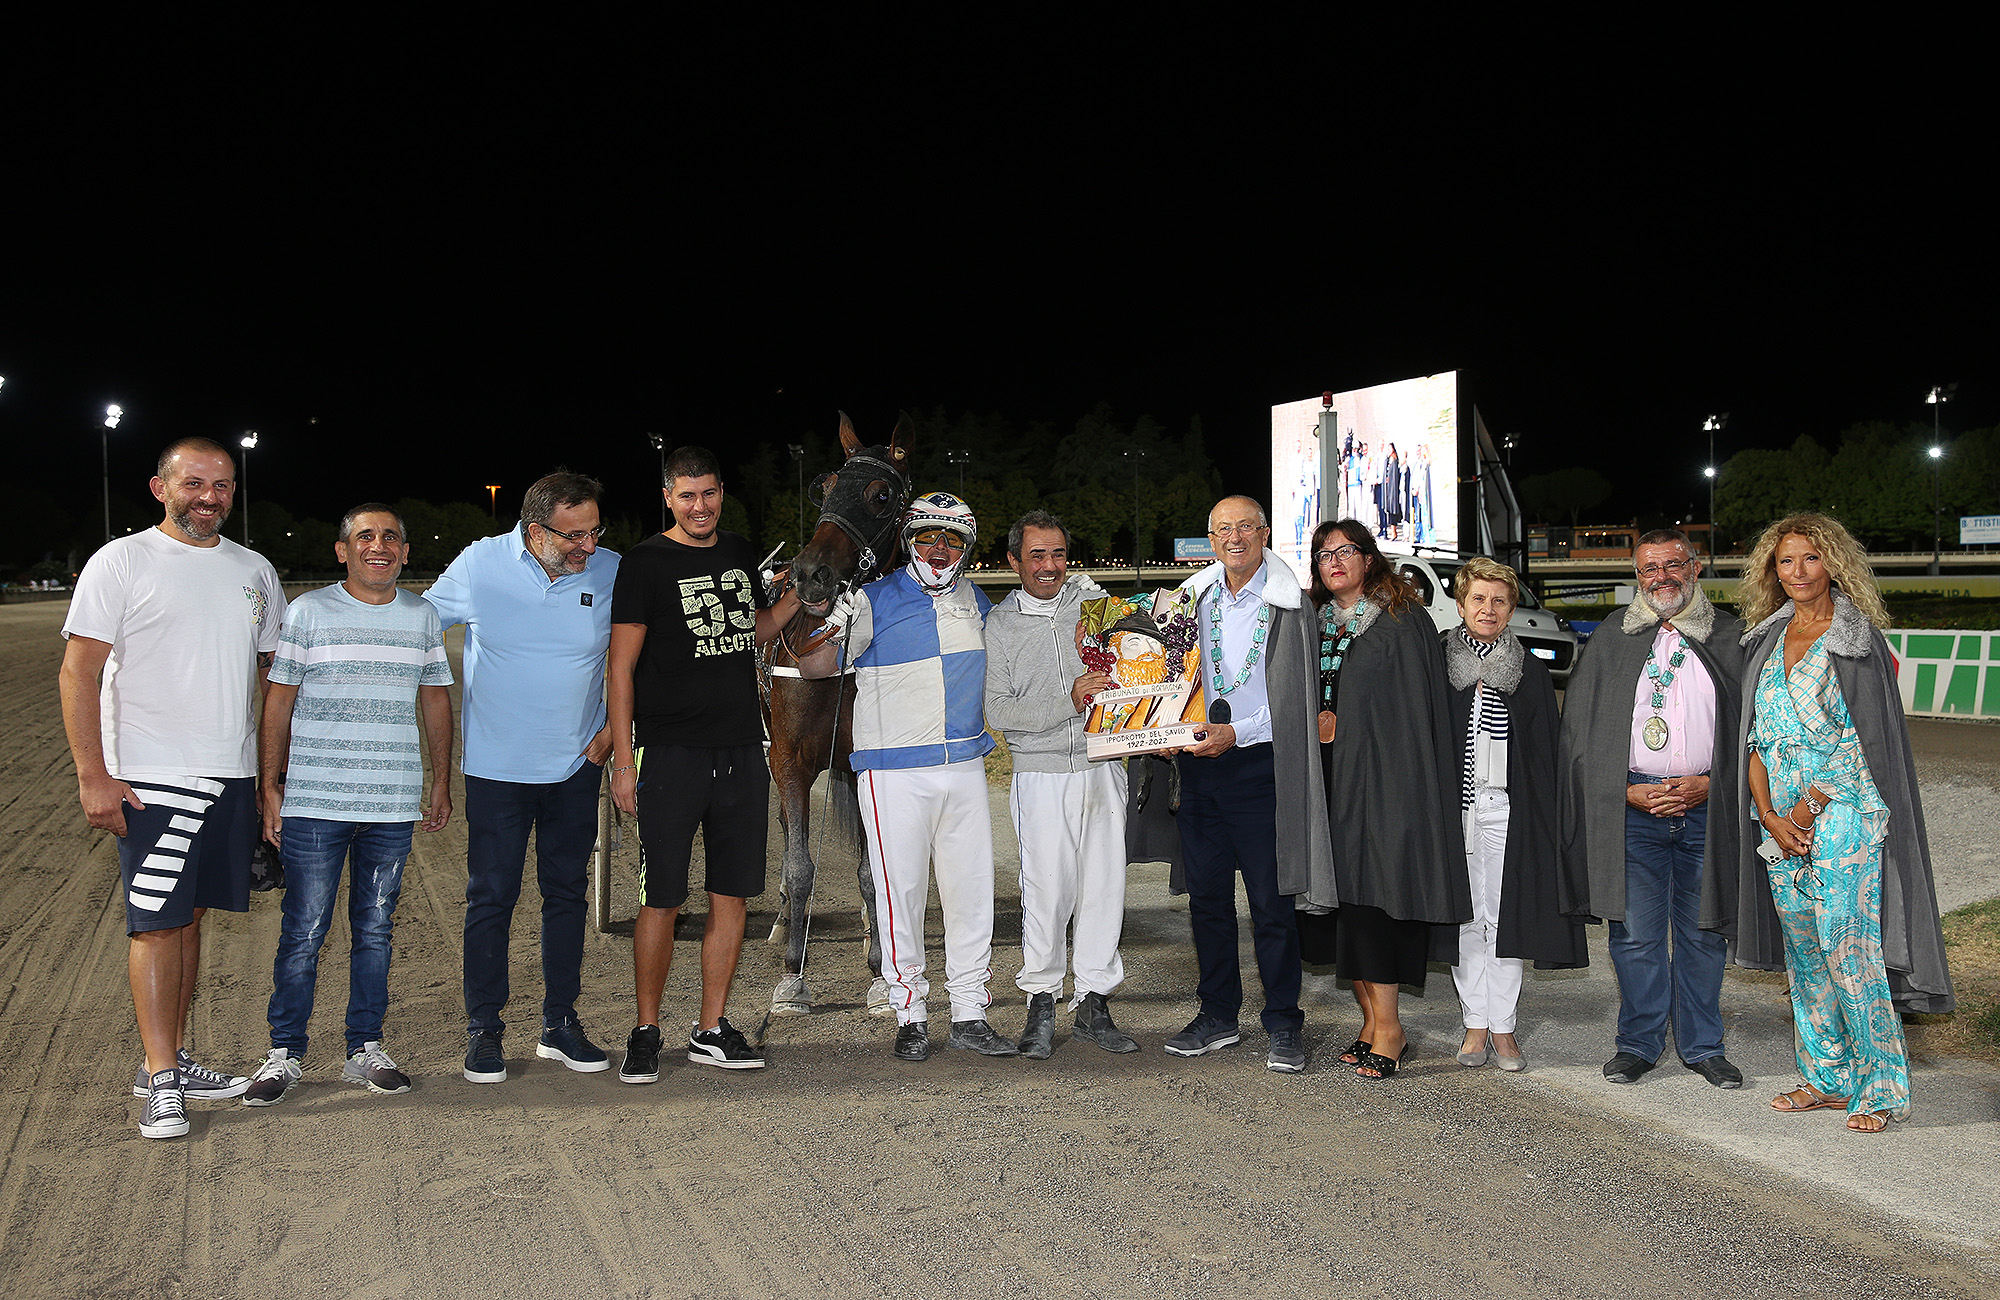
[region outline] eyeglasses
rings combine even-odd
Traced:
[[[587,539],[594,541],[601,539],[607,530],[607,526],[602,524],[590,529],[565,532],[551,528],[546,523],[536,523],[535,526],[555,537],[561,538],[572,543],[580,543]]]
[[[941,528],[933,528],[916,533],[911,538],[912,545],[919,548],[933,548],[941,545],[955,552],[964,552],[968,546],[967,539],[955,532]]]
[[[1657,564],[1651,564],[1636,569],[1639,577],[1650,580],[1666,575],[1679,576],[1687,572],[1693,561],[1688,559]]]
[[[1210,528],[1211,535],[1225,538],[1235,535],[1248,537],[1268,526],[1247,521],[1234,524],[1225,523]]]
[[[1359,547],[1351,544],[1347,544],[1330,550],[1321,550],[1314,553],[1314,561],[1322,563],[1330,559],[1336,559],[1346,561],[1358,556],[1361,552]]]

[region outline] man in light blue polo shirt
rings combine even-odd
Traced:
[[[470,1037],[463,1075],[475,1084],[506,1081],[501,1011],[509,998],[508,947],[513,911],[520,895],[529,833],[536,833],[538,887],[542,895],[543,1027],[536,1055],[585,1073],[608,1069],[608,1056],[587,1037],[576,1016],[583,946],[587,865],[594,846],[602,765],[611,748],[604,691],[617,553],[599,549],[601,483],[582,475],[558,471],[535,482],[524,495],[520,525],[510,533],[475,542],[459,555],[426,594],[445,628],[466,624],[462,723],[469,855],[463,979]]]

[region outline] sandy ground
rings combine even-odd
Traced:
[[[2000,1105],[1990,1071],[1947,1061],[1919,1062],[1917,1118],[1878,1139],[1848,1136],[1835,1115],[1775,1116],[1763,1101],[1791,1079],[1782,979],[1732,971],[1725,996],[1732,1054],[1753,1078],[1745,1092],[1721,1093],[1672,1065],[1623,1090],[1601,1080],[1616,997],[1600,943],[1593,971],[1533,978],[1524,1001],[1525,1076],[1456,1067],[1456,1006],[1445,974],[1405,1007],[1419,1050],[1398,1080],[1364,1085],[1335,1061],[1357,1022],[1350,997],[1329,977],[1307,977],[1312,1070],[1298,1077],[1267,1073],[1253,1016],[1241,1047],[1190,1063],[1158,1049],[1192,1012],[1187,917],[1156,866],[1133,869],[1119,1016],[1147,1050],[1118,1058],[1062,1036],[1047,1063],[942,1054],[917,1067],[890,1058],[891,1026],[862,1012],[858,906],[849,862],[826,866],[810,971],[820,1010],[773,1024],[769,1070],[729,1074],[675,1062],[652,1088],[571,1072],[531,1057],[539,972],[532,911],[518,918],[508,1084],[464,1083],[458,959],[464,840],[460,822],[418,843],[398,917],[388,1045],[418,1080],[411,1095],[380,1098],[337,1082],[346,934],[337,921],[322,969],[315,1047],[302,1087],[276,1109],[198,1102],[188,1139],[141,1140],[127,1088],[137,1059],[112,843],[83,825],[55,698],[61,604],[0,607],[0,713],[12,741],[0,755],[0,1233],[0,1296],[53,1296],[1087,1296],[1120,1295],[1658,1296],[1991,1295],[2000,1284],[2000,1211],[1993,1193]],[[1986,837],[2000,772],[2000,728],[1920,724],[1918,743],[1950,903],[2000,893]],[[191,1038],[204,1059],[246,1070],[262,1054],[278,899],[264,894],[246,915],[212,915]],[[589,938],[581,1014],[607,1048],[621,1048],[630,1015],[629,939],[616,932]],[[1004,798],[995,791],[1002,896],[994,962],[997,1024],[1018,1029],[1018,926]],[[776,949],[748,946],[730,1014],[754,1025],[777,978]],[[684,923],[666,1019],[692,1018],[699,917]],[[753,904],[753,934],[767,933],[776,890]],[[620,880],[611,907],[629,918],[631,885]]]

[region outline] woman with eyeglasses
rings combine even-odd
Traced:
[[[1521,1071],[1526,1063],[1515,1037],[1518,1004],[1527,960],[1542,968],[1573,968],[1588,964],[1581,920],[1563,916],[1559,897],[1560,839],[1557,808],[1557,744],[1559,717],[1551,675],[1508,628],[1521,591],[1515,571],[1486,557],[1474,557],[1458,570],[1455,580],[1456,603],[1463,624],[1442,634],[1460,761],[1460,805],[1474,918],[1460,928],[1453,972],[1466,1032],[1456,1060],[1471,1068],[1493,1061],[1504,1071]]]
[[[1910,1111],[1909,1066],[1898,1011],[1945,1012],[1954,1008],[1911,749],[1891,654],[1880,632],[1889,622],[1863,549],[1840,523],[1820,514],[1801,514],[1771,524],[1746,561],[1738,599],[1747,624],[1743,724],[1750,752],[1742,812],[1761,828],[1743,849],[1743,870],[1766,871],[1781,937],[1773,934],[1767,911],[1738,935],[1741,964],[1775,969],[1780,955],[1790,976],[1800,1087],[1771,1100],[1780,1112],[1844,1109],[1849,1130],[1875,1134]]]
[[[1371,531],[1355,520],[1321,524],[1314,534],[1312,598],[1319,611],[1320,655],[1319,733],[1326,784],[1337,896],[1331,956],[1338,975],[1351,981],[1363,1017],[1359,1035],[1343,1058],[1367,1082],[1392,1078],[1410,1050],[1399,1012],[1399,986],[1424,987],[1428,961],[1454,959],[1458,927],[1472,918],[1458,804],[1458,749],[1436,626],[1408,583],[1383,556]]]

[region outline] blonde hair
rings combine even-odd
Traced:
[[[1804,513],[1777,520],[1764,531],[1747,559],[1737,586],[1737,602],[1746,623],[1754,627],[1783,605],[1787,599],[1776,575],[1776,548],[1786,536],[1804,537],[1820,555],[1834,587],[1844,594],[1866,618],[1878,628],[1890,627],[1890,620],[1875,581],[1865,548],[1836,520],[1822,514]]]
[[[1476,556],[1467,560],[1459,569],[1454,581],[1455,602],[1462,610],[1472,584],[1481,581],[1501,583],[1508,587],[1512,603],[1518,607],[1522,601],[1522,587],[1517,574],[1512,568],[1487,557]]]

